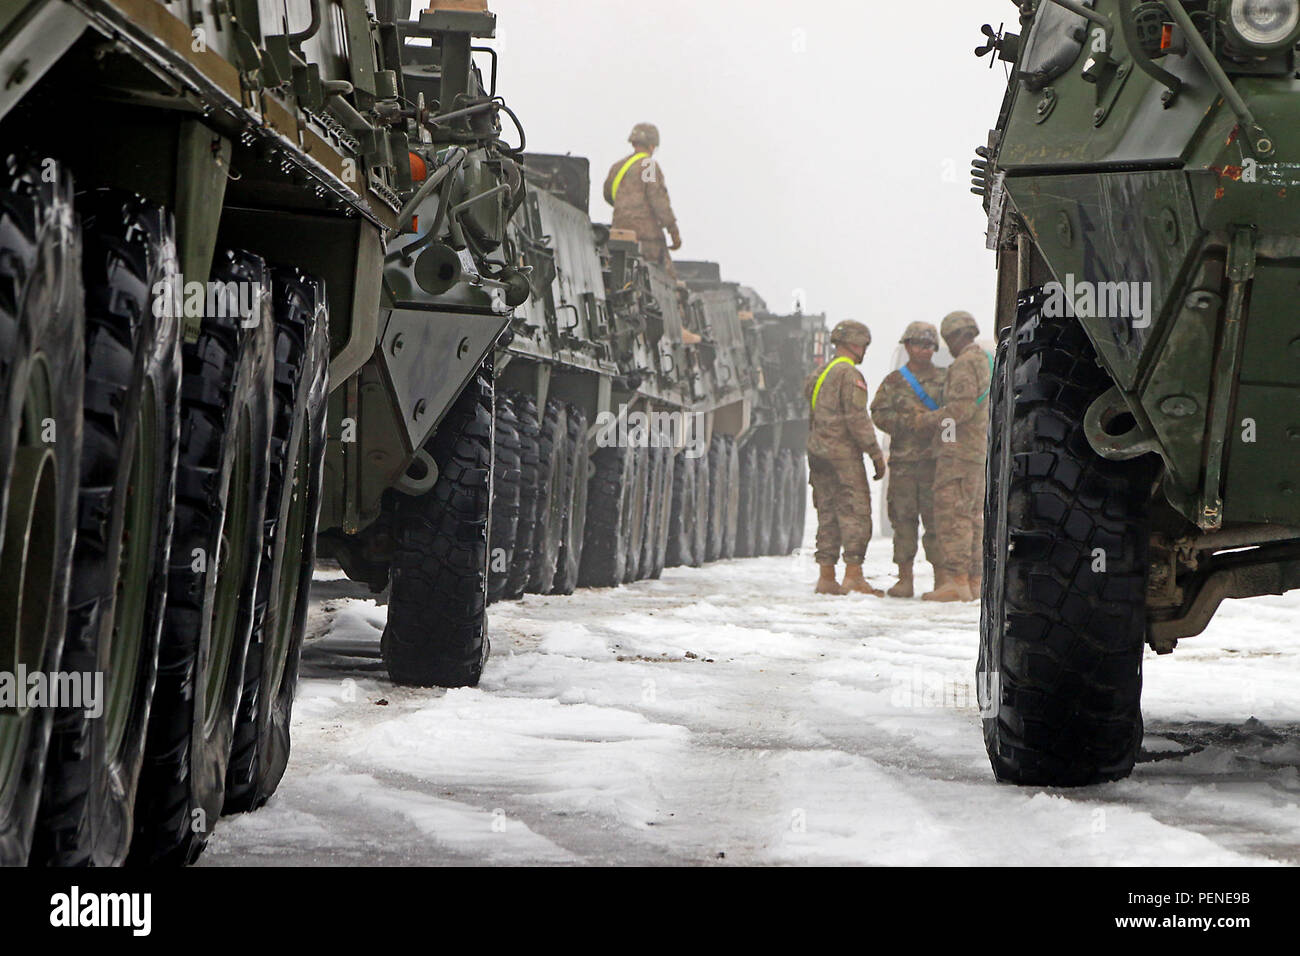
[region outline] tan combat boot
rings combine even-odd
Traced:
[[[934,590],[940,590],[946,582],[947,576],[947,570],[939,566],[932,564],[935,585]]]
[[[936,602],[968,602],[974,599],[970,590],[968,576],[964,574],[946,574],[944,584],[922,596],[922,600]]]
[[[899,598],[909,598],[914,597],[913,565],[909,562],[898,565],[899,572],[898,577],[898,582],[886,592],[888,596]]]
[[[820,565],[820,575],[815,590],[816,594],[842,595],[846,593],[837,581],[835,565]]]
[[[846,571],[842,587],[845,593],[863,593],[878,597],[884,597],[884,592],[873,587],[863,576],[861,564],[846,566]]]
[[[975,600],[980,600],[982,591],[982,570],[974,572],[970,575],[968,580],[969,588]]]

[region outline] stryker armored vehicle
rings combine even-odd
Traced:
[[[1018,35],[986,27],[983,53],[1010,64],[1010,81],[998,123],[975,165],[975,185],[989,213],[989,246],[998,253],[1000,341],[992,388],[979,676],[985,739],[996,777],[1019,784],[1081,786],[1130,774],[1144,736],[1140,706],[1144,645],[1163,655],[1202,632],[1223,600],[1286,592],[1300,586],[1300,337],[1293,316],[1300,252],[1300,85],[1297,81],[1300,0],[1039,0],[1021,3]]]
[[[0,18],[0,397],[0,864],[179,863],[194,859],[220,813],[256,808],[275,790],[288,758],[288,730],[319,516],[323,546],[365,579],[379,551],[395,605],[383,651],[396,678],[417,682],[433,677],[420,647],[452,635],[477,655],[484,645],[458,623],[474,610],[439,604],[446,573],[429,554],[439,525],[488,501],[492,414],[491,355],[529,281],[499,255],[523,189],[517,150],[503,140],[504,105],[476,38],[492,36],[495,21],[482,0],[439,0],[412,20],[409,0],[6,0]]]
[[[664,568],[739,556],[790,553],[802,540],[806,477],[803,462],[808,419],[801,381],[812,364],[824,316],[775,316],[751,289],[722,281],[718,264],[678,261],[676,281],[659,264],[642,259],[635,237],[591,222],[588,206],[590,171],[585,158],[528,154],[524,159],[530,190],[511,228],[511,242],[531,283],[531,297],[515,311],[512,340],[497,353],[497,445],[491,543],[490,600],[515,598],[524,593],[570,593],[578,586],[605,587],[659,575]]]

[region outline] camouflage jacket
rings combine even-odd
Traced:
[[[938,461],[981,462],[985,459],[988,424],[988,396],[991,380],[991,368],[988,352],[973,342],[963,350],[948,369],[945,387],[945,405],[936,411],[927,411],[916,419],[917,427],[939,429]]]
[[[885,459],[879,445],[868,407],[868,393],[866,381],[857,367],[850,362],[839,362],[831,368],[824,381],[811,415],[811,425],[807,448],[809,453],[827,459],[860,459],[865,452],[879,471],[884,468]],[[824,365],[806,379],[805,396],[811,403],[818,379],[828,366]]]
[[[612,228],[634,231],[640,240],[650,242],[663,241],[663,231],[677,225],[661,168],[652,157],[633,162],[621,179],[616,197],[613,190],[615,180],[625,165],[635,154],[630,154],[613,164],[606,179],[603,192],[605,200],[614,207]]]
[[[898,369],[885,377],[878,389],[870,408],[875,425],[890,435],[889,461],[893,464],[932,461],[937,457],[935,442],[938,432],[936,427],[920,428],[914,420],[928,410]],[[943,404],[946,371],[936,365],[915,375],[922,387],[936,403]]]

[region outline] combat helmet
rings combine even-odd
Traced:
[[[909,342],[919,342],[929,344],[937,349],[939,345],[939,332],[933,324],[922,321],[916,321],[909,324],[900,340],[900,344],[905,344]]]
[[[656,125],[648,123],[638,123],[633,128],[628,138],[629,143],[635,144],[645,144],[657,148],[660,144],[660,134]]]
[[[845,344],[865,349],[870,346],[872,339],[871,334],[867,326],[854,320],[844,320],[837,324],[832,331],[830,341],[836,345]]]
[[[942,320],[941,327],[941,335],[946,340],[963,331],[969,331],[977,335],[979,334],[979,329],[974,317],[967,311],[956,311],[951,313]]]

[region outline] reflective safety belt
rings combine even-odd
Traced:
[[[811,401],[812,411],[815,411],[818,398],[821,389],[826,379],[830,372],[837,364],[844,363],[854,364],[852,360],[844,355],[833,360],[820,375],[815,385]]]
[[[992,378],[995,368],[995,362],[992,354],[982,349],[989,363],[990,371],[990,386],[977,398],[977,407],[987,401],[991,392],[992,382]]]
[[[636,162],[640,160],[649,158],[649,153],[639,152],[628,159],[616,175],[611,188],[611,199],[616,200],[617,194],[621,184],[625,176]]]
[[[939,409],[939,404],[931,397],[908,367],[907,365],[903,365],[899,371],[910,386],[920,401],[931,411]]]

